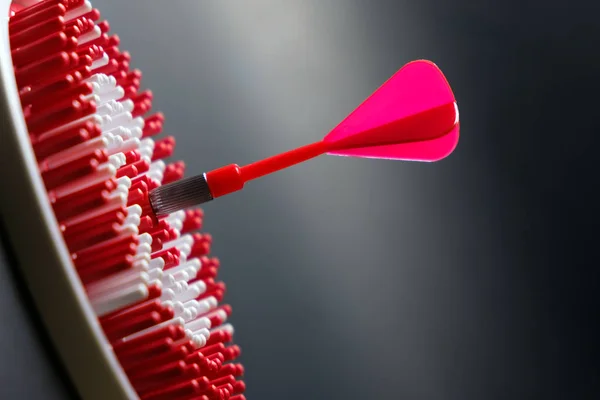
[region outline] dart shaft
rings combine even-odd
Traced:
[[[319,141],[290,151],[255,162],[245,166],[241,167],[236,164],[232,164],[207,172],[205,175],[206,180],[213,198],[216,198],[242,189],[245,183],[249,181],[294,165],[318,156],[326,152],[328,147],[327,143],[323,141]]]
[[[327,151],[327,143],[323,141],[319,141],[308,145],[273,156],[266,159],[249,164],[240,168],[242,179],[246,182],[283,169],[308,160],[323,154]]]

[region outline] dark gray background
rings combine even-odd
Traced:
[[[189,173],[198,173],[232,162],[243,164],[317,140],[406,62],[420,58],[432,59],[443,69],[455,91],[461,113],[462,139],[455,153],[442,163],[420,164],[324,157],[252,183],[243,191],[206,205],[206,230],[214,235],[213,253],[222,260],[221,276],[228,285],[227,300],[233,305],[237,344],[242,345],[249,399],[570,399],[593,399],[600,393],[596,318],[598,290],[596,208],[590,208],[597,188],[595,137],[597,107],[591,100],[598,91],[598,5],[534,1],[361,1],[357,0],[161,1],[131,0],[120,2],[93,1],[133,55],[133,65],[144,71],[144,85],[155,91],[155,107],[167,115],[166,131],[178,138],[177,157],[186,160]],[[0,398],[52,398],[38,390],[48,384],[45,371],[32,373],[35,363],[21,368],[2,351]],[[24,315],[2,299],[2,335],[21,340],[9,319]]]

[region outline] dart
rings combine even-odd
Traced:
[[[431,61],[417,60],[405,65],[321,140],[311,144],[243,166],[232,164],[204,173],[161,186],[150,192],[149,197],[150,206],[157,216],[164,216],[179,210],[207,202],[219,197],[241,190],[247,182],[325,154],[341,156],[425,162],[438,161],[450,155],[457,145],[459,136],[459,115],[455,97],[445,77],[439,68]]]

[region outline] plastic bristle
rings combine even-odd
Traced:
[[[196,232],[202,228],[204,213],[199,209],[176,212],[157,220],[148,200],[149,192],[162,185],[181,179],[186,168],[183,162],[164,162],[174,153],[175,139],[170,136],[153,139],[163,131],[164,115],[152,111],[153,93],[148,90],[139,93],[142,72],[130,68],[131,54],[119,49],[119,36],[109,33],[110,23],[100,20],[100,12],[84,0],[43,0],[27,8],[13,7],[9,24],[11,51],[22,108],[41,176],[73,264],[110,345],[140,399],[226,399],[243,400],[244,383],[238,379],[244,370],[235,361],[241,353],[238,346],[231,344],[233,329],[226,322],[232,307],[221,302],[226,285],[216,282],[219,261],[209,256],[213,236]]]

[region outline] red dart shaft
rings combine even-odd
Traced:
[[[323,154],[328,151],[328,144],[324,141],[320,141],[277,155],[240,167],[236,164],[232,164],[216,169],[205,174],[206,180],[213,198],[219,197],[242,189],[245,182],[255,179],[305,161]]]
[[[280,170],[316,157],[325,153],[328,149],[328,144],[322,140],[317,142],[277,155],[241,167],[242,179],[246,182]]]

